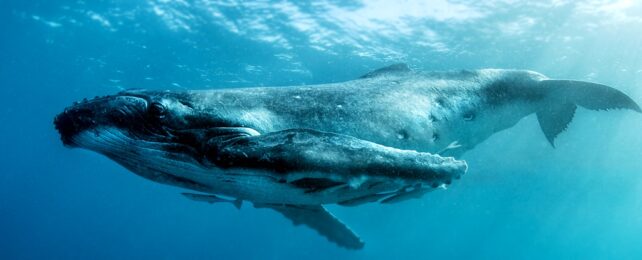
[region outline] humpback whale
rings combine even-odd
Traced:
[[[497,132],[509,128],[528,115],[535,114],[546,139],[553,145],[556,137],[566,129],[578,107],[594,110],[627,109],[641,112],[640,107],[628,96],[612,87],[590,82],[551,79],[534,71],[489,69],[442,72],[423,72],[410,70],[406,64],[397,64],[367,73],[354,80],[338,83],[305,86],[271,87],[178,91],[132,90],[75,103],[54,118],[54,123],[64,145],[88,149],[103,154],[136,174],[156,182],[182,187],[196,193],[183,193],[188,199],[212,203],[230,203],[239,209],[244,201],[258,208],[270,208],[290,219],[296,225],[306,225],[340,246],[352,249],[362,248],[365,244],[356,234],[324,208],[325,204],[355,206],[367,203],[394,203],[420,197],[429,192],[448,185],[466,172],[467,166],[460,156]]]

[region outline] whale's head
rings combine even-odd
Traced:
[[[457,155],[474,147],[494,134],[511,127],[518,123],[523,118],[535,113],[541,128],[549,142],[553,144],[556,136],[565,130],[572,119],[577,106],[595,110],[605,110],[622,108],[640,111],[639,107],[633,100],[623,93],[613,88],[603,85],[589,82],[566,80],[552,80],[537,72],[522,70],[483,69],[469,74],[467,80],[460,86],[445,91],[447,98],[438,95],[436,102],[441,109],[433,116],[441,127],[442,147],[451,144],[449,148],[453,148],[452,154]]]
[[[225,131],[230,131],[223,134],[246,135],[256,134],[248,130],[239,130],[229,123],[209,115],[207,111],[192,106],[189,93],[175,93],[160,91],[126,91],[118,94],[77,102],[55,117],[54,123],[63,143],[69,147],[77,147],[91,150],[103,154],[136,173],[148,178],[163,182],[189,182],[176,175],[177,172],[194,172],[211,166],[206,158],[209,140]],[[195,183],[178,183],[183,186],[196,185]]]
[[[132,91],[126,91],[118,94],[76,102],[54,118],[54,123],[64,144],[71,147],[86,147],[88,139],[97,140],[104,143],[108,138],[123,139],[118,141],[142,140],[142,141],[156,144],[174,142],[174,131],[187,129],[191,120],[189,118],[193,113],[187,100],[175,97],[169,98],[162,92]]]

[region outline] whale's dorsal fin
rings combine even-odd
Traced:
[[[362,79],[367,78],[372,78],[380,76],[385,75],[393,74],[403,72],[410,72],[411,70],[407,64],[403,63],[399,63],[391,65],[385,67],[374,70],[365,74],[360,77],[358,77]]]
[[[335,243],[340,246],[350,249],[359,249],[363,248],[364,244],[358,236],[347,226],[330,213],[321,205],[302,205],[280,204],[254,203],[255,208],[270,208],[280,213],[284,216],[292,221],[294,225],[305,225],[315,230],[330,241]]]

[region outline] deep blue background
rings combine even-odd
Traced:
[[[631,1],[540,1],[534,4],[499,1],[407,1],[399,3],[380,1],[322,1],[311,4],[294,2],[178,1],[151,0],[145,1],[1,1],[0,5],[0,233],[0,259],[85,258],[203,258],[306,259],[441,258],[636,258],[642,257],[642,140],[642,115],[627,111],[592,112],[580,109],[567,132],[558,137],[556,150],[547,144],[534,117],[525,118],[515,127],[494,136],[465,156],[471,168],[468,174],[446,191],[434,192],[419,200],[393,205],[368,205],[356,208],[328,207],[368,243],[363,251],[349,251],[336,247],[309,229],[294,226],[273,211],[190,202],[178,194],[182,190],[146,181],[96,153],[63,148],[52,125],[53,116],[73,101],[130,88],[167,89],[204,89],[221,87],[291,85],[335,82],[352,79],[370,70],[395,62],[406,62],[416,69],[430,70],[471,69],[488,67],[532,69],[553,77],[595,81],[615,86],[642,104],[642,5]]]

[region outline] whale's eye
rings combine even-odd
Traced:
[[[162,104],[158,102],[155,102],[151,104],[149,108],[149,113],[154,116],[161,118],[164,117],[166,110],[165,106]]]
[[[473,111],[469,111],[463,114],[463,119],[466,121],[470,121],[474,120],[475,116],[475,113]]]

